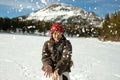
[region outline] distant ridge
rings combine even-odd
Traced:
[[[33,20],[48,21],[52,21],[64,23],[77,23],[83,25],[81,24],[90,25],[98,26],[99,27],[101,25],[102,21],[102,19],[93,12],[88,12],[84,10],[81,8],[77,7],[62,3],[54,3],[50,5],[38,10],[38,11],[33,12],[28,15],[27,16],[25,19],[26,20]]]

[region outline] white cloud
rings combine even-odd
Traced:
[[[5,0],[1,0],[0,3],[0,5],[11,6],[13,6],[13,4],[14,6],[13,1]]]
[[[42,5],[38,2],[33,2],[33,0],[29,1],[25,1],[21,0],[17,1],[19,0],[1,0],[0,3],[0,5],[8,6],[10,10],[13,9],[11,10],[16,10],[16,12],[21,12],[26,9],[32,10],[33,11],[39,9],[41,6]]]
[[[76,0],[71,0],[74,2]]]
[[[47,0],[41,0],[42,3],[46,5],[47,5]]]
[[[31,7],[37,9],[38,9],[37,6],[41,4],[38,4],[38,2],[32,3],[34,2],[27,2],[20,0],[22,1],[12,0],[1,0],[0,3],[0,5],[3,5],[8,6],[14,8],[18,8],[18,9],[22,7],[22,8],[26,9],[30,9]],[[30,7],[27,6],[32,6]]]

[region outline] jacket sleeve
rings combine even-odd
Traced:
[[[48,51],[48,46],[49,42],[47,40],[44,44],[42,51],[42,58],[43,68],[44,70],[44,66],[49,65],[53,64],[52,63],[49,50]]]
[[[58,70],[58,74],[60,75],[64,72],[65,72],[66,69],[70,67],[71,56],[72,52],[72,46],[70,42],[70,41],[67,40],[63,48],[62,56],[61,59],[57,64],[55,70]]]

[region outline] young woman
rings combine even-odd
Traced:
[[[64,30],[62,26],[63,25],[61,25],[58,23],[54,23],[51,28],[50,31],[51,35],[50,39],[45,42],[43,47],[42,54],[42,61],[43,65],[42,70],[44,71],[44,75],[46,78],[46,80],[70,80],[69,73],[71,71],[70,66],[71,68],[71,61],[72,47],[70,41],[66,39],[64,35],[62,34],[64,34]]]

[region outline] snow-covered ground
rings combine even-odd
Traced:
[[[73,55],[72,57],[74,62],[74,66],[72,67],[72,71],[70,74],[71,80],[120,80],[120,42],[103,42],[96,39],[90,38],[67,38],[71,41],[73,48]],[[44,42],[49,39],[49,37],[37,36],[24,35],[6,34],[0,34],[0,80],[41,80],[42,75],[43,73],[41,69],[42,64],[41,61],[41,53],[42,47]]]

